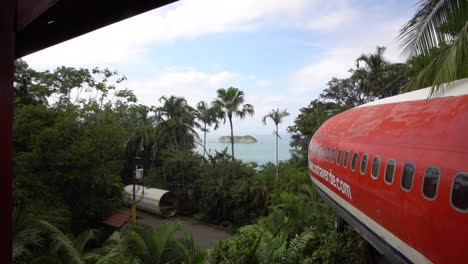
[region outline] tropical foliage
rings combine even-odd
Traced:
[[[274,132],[276,140],[276,178],[278,178],[278,139],[280,138],[279,133],[279,129],[278,127],[284,118],[290,115],[286,110],[286,109],[280,111],[279,109],[274,110],[274,108],[270,113],[264,116],[262,120],[263,124],[266,125],[268,119],[271,119],[275,125],[276,128]]]
[[[308,106],[301,108],[299,114],[294,121],[294,125],[288,127],[288,132],[292,134],[292,140],[291,145],[296,148],[295,152],[305,161],[307,147],[311,138],[320,125],[332,116],[362,104],[378,99],[398,94],[409,80],[411,76],[408,65],[400,63],[390,63],[384,56],[385,48],[381,47],[377,47],[375,53],[367,54],[363,54],[357,58],[356,63],[357,69],[349,69],[350,77],[341,79],[335,78],[328,82],[327,87],[322,91],[317,99],[312,100]]]
[[[203,101],[202,101],[197,104],[195,111],[194,109],[194,111],[196,119],[203,123],[200,129],[202,130],[203,134],[203,156],[206,157],[207,150],[206,149],[206,136],[209,131],[209,126],[214,126],[214,129],[217,129],[219,125],[219,119],[222,118],[222,113],[214,106],[210,106],[207,102]]]
[[[420,56],[431,56],[428,62],[422,70],[418,71],[416,77],[409,82],[407,88],[409,90],[419,89],[428,86],[434,86],[430,95],[436,95],[449,86],[447,83],[460,79],[468,77],[468,2],[465,0],[425,0],[420,2],[420,5],[416,13],[408,23],[402,27],[399,38],[403,52],[411,59]]]
[[[175,239],[174,235],[176,232],[181,230],[181,225],[178,221],[173,223],[168,223],[154,230],[150,227],[138,226],[127,226],[127,230],[124,229],[127,235],[127,241],[129,250],[144,264],[184,263],[193,264],[202,263],[205,253],[196,248],[192,238],[179,240]]]
[[[171,96],[168,98],[164,96],[158,101],[163,102],[163,105],[155,108],[155,115],[159,122],[158,127],[159,133],[164,133],[170,143],[169,147],[178,151],[183,150],[191,150],[194,146],[194,138],[198,138],[198,135],[194,128],[199,124],[195,122],[194,113],[193,115],[194,109],[190,107],[185,99],[181,97]]]
[[[213,105],[220,111],[220,116],[225,122],[227,117],[230,125],[231,137],[231,145],[232,161],[235,161],[234,154],[234,139],[233,124],[232,120],[234,116],[236,116],[242,119],[247,115],[254,115],[254,107],[249,104],[244,104],[244,92],[238,89],[239,88],[230,87],[227,89],[221,89],[217,90],[217,100],[213,101]]]

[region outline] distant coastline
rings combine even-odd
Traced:
[[[257,141],[257,139],[252,136],[248,135],[244,135],[246,136],[234,136],[234,143],[256,143]],[[217,142],[222,143],[231,143],[231,137],[229,136],[221,136],[217,141]]]
[[[240,160],[244,162],[255,162],[261,166],[270,162],[274,163],[276,160],[275,152],[276,154],[276,140],[274,135],[270,133],[266,134],[249,134],[245,133],[244,135],[251,135],[257,139],[257,143],[235,143],[235,154],[236,160]],[[229,133],[229,131],[224,133],[212,134],[207,134],[206,149],[211,155],[215,155],[215,151],[221,152],[227,149],[227,154],[230,154],[231,150],[231,143],[222,143],[218,142],[219,138]],[[285,133],[280,135],[281,137],[279,140],[279,161],[286,161],[291,157],[290,148],[291,135]],[[197,143],[196,148],[197,153],[203,155],[204,151],[201,145]]]

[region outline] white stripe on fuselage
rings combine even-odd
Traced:
[[[334,192],[325,185],[318,180],[311,176],[313,183],[324,192],[331,198],[336,202],[343,207],[355,217],[373,231],[385,241],[393,247],[400,252],[410,260],[415,263],[433,263],[419,252],[401,240],[365,214],[348,202]]]
[[[377,105],[395,103],[412,101],[425,100],[432,98],[438,98],[456,96],[468,95],[468,78],[464,79],[458,80],[448,84],[446,86],[442,93],[431,97],[431,87],[425,88],[410,92],[389,97],[381,99],[358,106],[356,108]]]

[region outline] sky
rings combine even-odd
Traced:
[[[272,123],[262,125],[261,118],[273,109],[286,109],[291,115],[280,124],[280,133],[284,134],[299,113],[299,109],[306,106],[318,96],[332,77],[344,78],[349,76],[348,70],[355,66],[355,59],[362,54],[374,52],[377,46],[387,46],[386,57],[391,62],[403,61],[396,39],[400,28],[409,20],[416,10],[418,1],[398,0],[287,0],[181,0],[175,3],[156,9],[40,51],[22,58],[35,70],[51,70],[59,66],[86,68],[102,67],[116,70],[128,79],[121,85],[134,91],[140,103],[147,105],[159,105],[160,96],[183,96],[191,106],[202,100],[210,102],[216,97],[216,90],[220,88],[236,87],[245,92],[245,102],[255,107],[255,117],[247,117],[243,120],[234,119],[234,135],[261,134],[271,134],[274,128]],[[229,135],[229,127],[227,123],[211,133],[215,135]]]

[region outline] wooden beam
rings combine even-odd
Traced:
[[[6,0],[1,2],[0,7],[0,102],[0,235],[0,263],[12,263],[12,239],[13,235],[12,216],[12,163],[13,141],[12,135],[13,113],[13,92],[14,70],[15,46],[15,16],[16,0]]]

